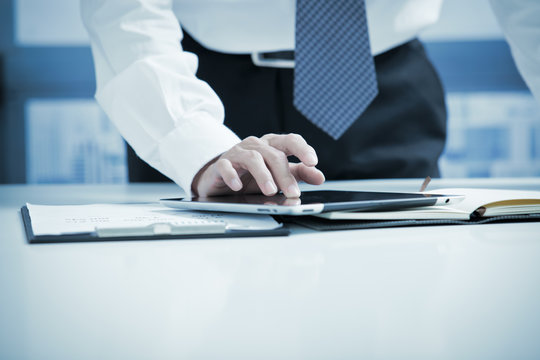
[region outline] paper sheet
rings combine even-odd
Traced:
[[[482,216],[489,216],[519,214],[539,213],[540,205],[540,191],[534,191],[511,190],[501,189],[489,189],[467,188],[445,188],[428,191],[428,193],[453,194],[465,195],[465,197],[463,201],[452,206],[453,208],[471,213],[481,207],[487,208]]]
[[[282,226],[269,215],[256,215],[201,212],[171,209],[157,203],[133,204],[102,204],[80,205],[62,205],[58,206],[44,205],[35,205],[27,203],[34,235],[52,235],[86,233],[93,233],[97,228],[118,228],[143,227],[155,224],[167,223],[176,226],[186,226],[214,224],[218,222],[226,224],[226,229],[243,230],[270,230]]]

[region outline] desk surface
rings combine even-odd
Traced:
[[[296,227],[291,237],[27,245],[18,209],[26,202],[50,204],[144,201],[179,195],[179,189],[171,184],[154,185],[47,186],[3,185],[0,192],[0,358],[35,359],[299,359],[451,359],[540,358],[540,223],[381,229],[319,233]],[[429,188],[465,186],[540,190],[540,179],[480,180],[434,180]],[[360,190],[390,190],[417,191],[422,180],[406,180],[327,183],[326,188],[340,189],[350,187]]]

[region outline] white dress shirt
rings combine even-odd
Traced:
[[[225,114],[222,103],[208,84],[196,78],[198,59],[194,54],[182,51],[180,42],[182,35],[180,24],[199,42],[207,48],[226,53],[245,53],[294,49],[295,0],[81,0],[82,19],[90,35],[96,71],[97,83],[96,99],[127,141],[141,158],[182,187],[190,195],[192,179],[202,166],[240,141],[232,131],[223,125]],[[416,37],[421,30],[437,21],[443,0],[366,0],[367,15],[372,53],[376,55]],[[528,18],[530,25],[539,25],[540,0],[529,0],[529,7],[535,7],[535,17],[513,10],[528,0],[491,0],[507,32],[519,65],[526,77],[531,76],[530,86],[539,96],[540,40],[537,26],[535,35],[530,33],[531,29],[522,27],[521,19]]]
[[[490,0],[492,7],[501,27],[510,46],[514,60],[522,76],[536,99],[540,101],[540,0]]]

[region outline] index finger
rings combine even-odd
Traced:
[[[271,134],[263,136],[261,139],[266,141],[271,146],[278,149],[283,152],[288,156],[293,155],[297,157],[303,163],[308,166],[315,166],[319,162],[314,148],[309,145],[302,136],[290,133],[292,134],[282,135]]]

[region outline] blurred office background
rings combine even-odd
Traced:
[[[115,183],[127,181],[126,155],[124,144],[117,132],[93,99],[95,87],[93,66],[87,36],[79,17],[78,0],[0,0],[0,182],[57,183]],[[449,138],[440,166],[444,177],[487,177],[540,176],[540,106],[527,89],[516,69],[500,29],[492,13],[487,0],[446,0],[439,23],[421,35],[429,53],[439,71],[446,89],[449,111]]]

